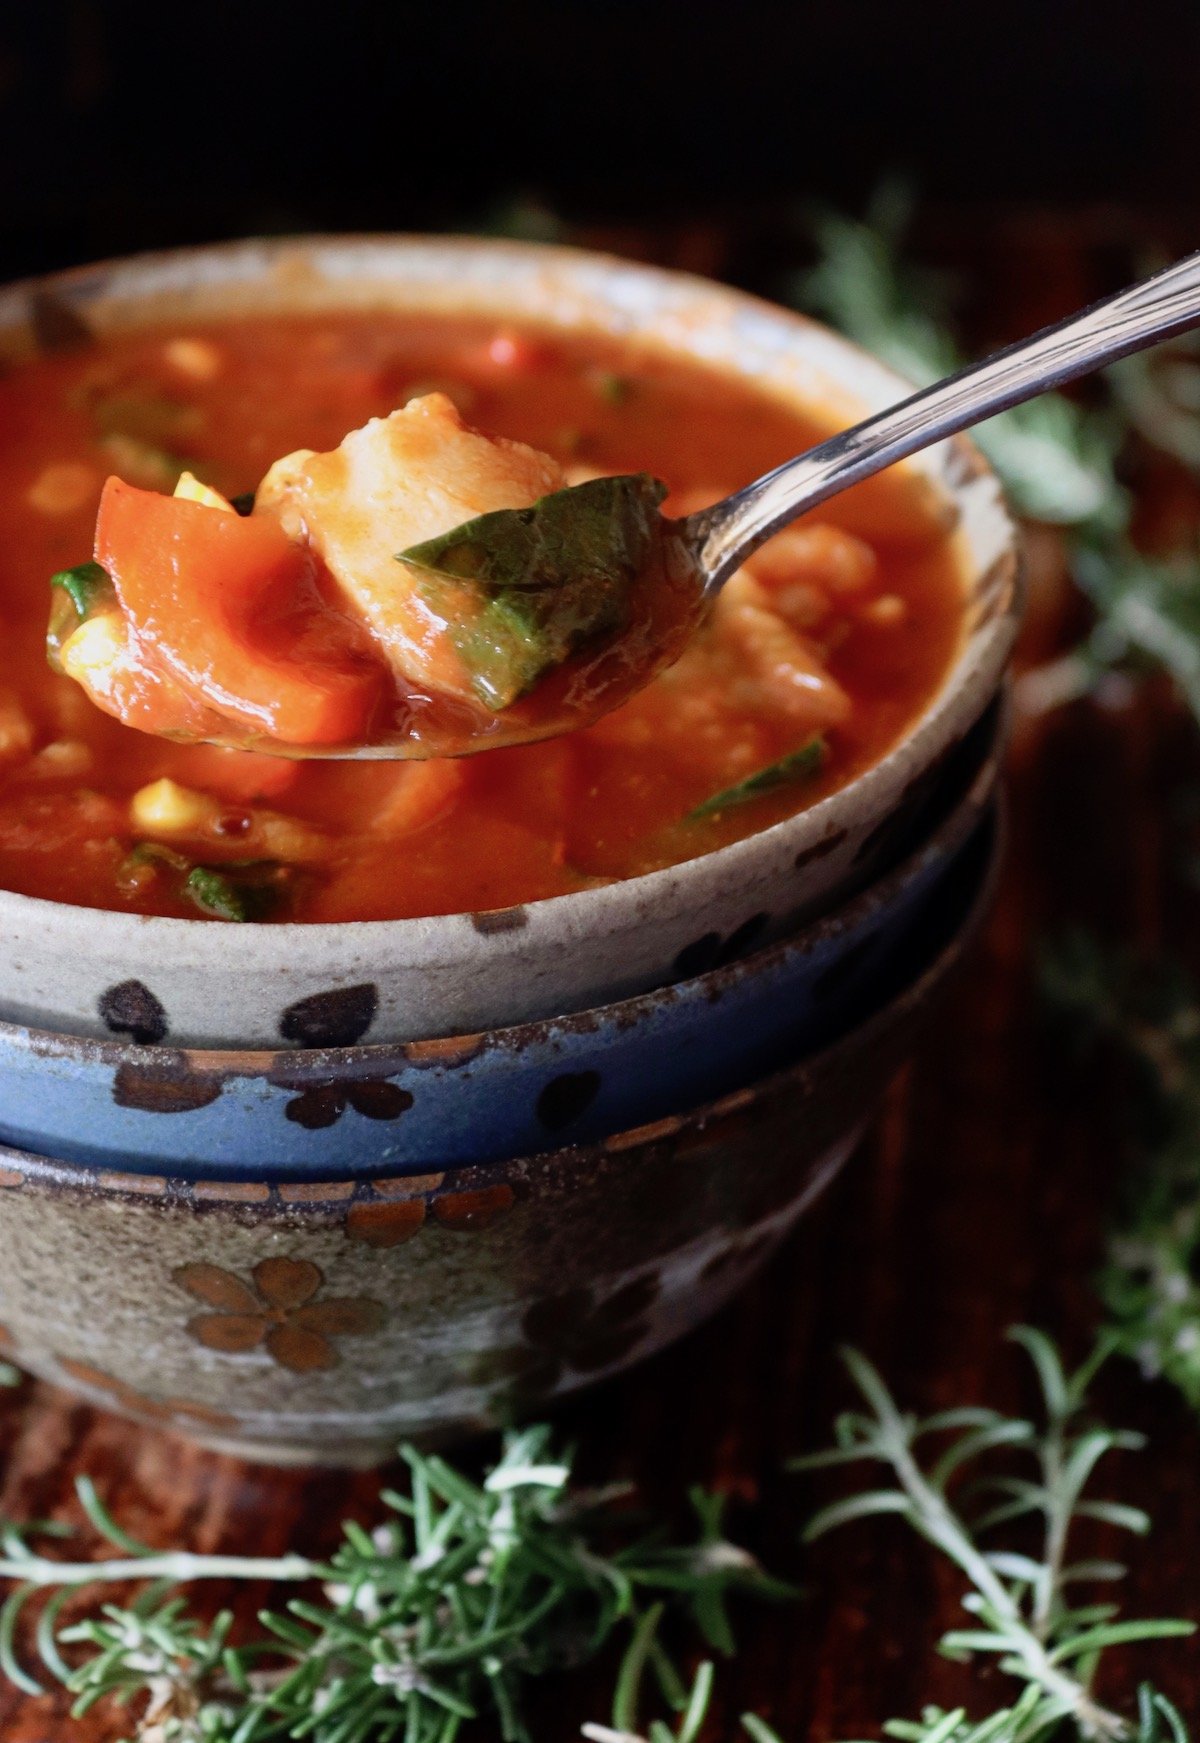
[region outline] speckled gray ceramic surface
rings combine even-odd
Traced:
[[[871,771],[799,816],[725,849],[644,877],[498,912],[340,925],[224,925],[77,909],[0,892],[0,1018],[83,1035],[145,1031],[175,1046],[271,1047],[304,1039],[305,1012],[349,994],[343,1041],[408,1041],[519,1023],[611,1002],[679,978],[679,956],[705,935],[729,936],[752,915],[765,914],[768,940],[871,876],[885,830],[995,695],[1013,639],[1019,602],[1014,535],[994,478],[970,443],[958,438],[910,461],[957,516],[969,580],[966,639],[948,682],[914,730]],[[629,335],[724,368],[805,407],[820,406],[847,422],[904,394],[907,385],[880,364],[816,324],[711,283],[578,251],[497,242],[410,238],[338,238],[226,245],[106,264],[0,293],[0,349],[27,350],[35,344],[34,310],[101,331],[231,313],[374,307],[470,312]],[[152,988],[155,1004],[133,1011],[120,992],[132,982]]]
[[[986,852],[997,758],[992,754],[943,824],[891,873],[843,908],[784,941],[726,963],[684,982],[586,1013],[446,1040],[338,1049],[222,1053],[91,1041],[0,1025],[0,1141],[66,1160],[199,1178],[294,1179],[405,1172],[498,1160],[557,1143],[589,1142],[729,1092],[828,1042],[881,1001],[910,958],[913,933],[924,936],[962,882],[964,864]]]
[[[399,1436],[438,1437],[500,1422],[637,1361],[702,1321],[756,1271],[847,1158],[884,1083],[912,1044],[921,1019],[977,929],[989,893],[986,875],[953,939],[897,999],[832,1048],[718,1103],[582,1148],[418,1177],[299,1184],[190,1182],[74,1167],[0,1150],[0,1312],[4,1346],[29,1369],[114,1410],[252,1457],[363,1463],[385,1456]]]

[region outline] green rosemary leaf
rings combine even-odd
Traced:
[[[642,1678],[649,1658],[651,1647],[661,1622],[664,1610],[663,1603],[658,1603],[651,1607],[639,1621],[624,1655],[617,1675],[612,1706],[612,1724],[615,1730],[633,1734],[638,1721],[639,1700]]]
[[[1178,1709],[1163,1695],[1147,1684],[1142,1684],[1138,1689],[1139,1721],[1136,1743],[1189,1743],[1190,1733]]]
[[[614,1503],[625,1490],[594,1495],[571,1488],[571,1460],[558,1452],[546,1427],[508,1437],[495,1468],[480,1482],[437,1457],[402,1449],[413,1476],[411,1497],[385,1492],[377,1526],[348,1523],[339,1549],[326,1564],[292,1554],[271,1558],[152,1551],[121,1528],[89,1483],[79,1493],[89,1521],[115,1553],[95,1563],[43,1558],[27,1534],[10,1525],[0,1533],[0,1578],[14,1585],[0,1618],[0,1669],[29,1693],[36,1685],[14,1651],[17,1623],[33,1593],[50,1594],[36,1629],[36,1646],[50,1674],[67,1685],[81,1714],[101,1702],[152,1706],[154,1722],[173,1743],[259,1743],[289,1737],[321,1743],[383,1743],[400,1735],[419,1743],[449,1743],[468,1720],[492,1721],[510,1743],[531,1743],[521,1708],[528,1683],[626,1640],[621,1713],[635,1715],[647,1665],[679,1716],[678,1732],[652,1721],[661,1743],[693,1743],[711,1698],[714,1673],[703,1665],[688,1685],[670,1664],[655,1632],[666,1605],[721,1608],[723,1593],[736,1588],[776,1597],[779,1589],[721,1533],[722,1505],[712,1496],[695,1496],[701,1527],[698,1541],[674,1543],[638,1538]],[[272,1581],[283,1595],[281,1605],[259,1615],[259,1634],[233,1645],[227,1611],[208,1624],[190,1605],[189,1586],[207,1580]],[[140,1580],[141,1592],[126,1606],[103,1602],[104,1589]],[[74,1611],[90,1600],[81,1619],[62,1628],[59,1611],[69,1600]],[[630,1603],[634,1587],[650,1596],[645,1613]]]
[[[1131,502],[1117,475],[1132,442],[1145,442],[1200,471],[1200,342],[1193,337],[1116,365],[1098,381],[1103,401],[1093,410],[1057,394],[1044,395],[981,424],[973,434],[998,471],[1018,514],[1063,527],[1070,573],[1096,610],[1095,625],[1076,648],[1019,678],[1016,700],[1026,712],[1042,712],[1086,694],[1114,671],[1133,674],[1158,667],[1168,671],[1193,715],[1200,721],[1200,554],[1186,542],[1151,559],[1138,551],[1130,538]],[[902,253],[912,200],[895,184],[882,187],[863,221],[827,214],[814,222],[818,264],[791,282],[790,293],[801,306],[828,319],[920,386],[959,368],[966,358],[953,336],[952,302],[946,282],[914,269]]]
[[[778,1734],[764,1719],[753,1713],[742,1713],[740,1723],[753,1743],[783,1743]]]
[[[1119,1622],[1092,1629],[1071,1638],[1054,1648],[1049,1655],[1052,1663],[1066,1663],[1081,1655],[1113,1646],[1143,1641],[1190,1637],[1196,1630],[1196,1624],[1180,1619]]]
[[[941,1653],[969,1664],[984,1660],[1021,1685],[1017,1700],[975,1723],[964,1710],[926,1709],[920,1720],[889,1722],[885,1733],[906,1743],[1048,1743],[1052,1736],[1074,1743],[1102,1737],[1130,1738],[1133,1729],[1122,1716],[1100,1705],[1092,1687],[1103,1653],[1154,1639],[1182,1638],[1195,1632],[1193,1623],[1182,1619],[1121,1620],[1112,1604],[1069,1604],[1065,1590],[1084,1576],[1100,1585],[1124,1572],[1112,1562],[1071,1563],[1066,1551],[1081,1523],[1093,1518],[1130,1526],[1136,1510],[1082,1493],[1103,1456],[1130,1439],[1086,1420],[1086,1385],[1109,1350],[1110,1339],[1074,1373],[1067,1373],[1051,1340],[1037,1330],[1018,1328],[1013,1335],[1036,1370],[1042,1396],[1043,1420],[1034,1426],[1020,1418],[980,1420],[976,1413],[923,1420],[901,1413],[877,1370],[858,1352],[845,1351],[846,1364],[873,1414],[853,1420],[854,1449],[862,1460],[885,1466],[891,1484],[847,1497],[818,1513],[805,1534],[810,1540],[839,1524],[876,1512],[903,1514],[917,1532],[955,1565],[967,1582],[962,1601],[972,1625],[948,1630],[938,1643]],[[1030,1514],[1039,1517],[1043,1534],[1042,1554],[992,1541],[996,1526]],[[966,1479],[969,1468],[1000,1453],[1032,1465],[1034,1473]],[[917,1446],[930,1436],[932,1422],[951,1439],[946,1450],[923,1461]],[[1157,1710],[1148,1696],[1142,1708],[1169,1743],[1169,1708]],[[980,1490],[1008,1496],[1002,1507],[978,1508]]]
[[[715,1671],[712,1661],[706,1659],[698,1667],[690,1696],[677,1733],[678,1743],[695,1743],[706,1718],[714,1689]]]
[[[36,1589],[35,1584],[27,1583],[15,1587],[0,1610],[0,1671],[21,1691],[32,1696],[39,1696],[44,1692],[41,1685],[23,1669],[15,1654],[15,1637],[18,1621],[26,1603]]]
[[[1151,1375],[1161,1375],[1176,1385],[1194,1409],[1200,1410],[1200,1001],[1200,989],[1177,964],[1135,958],[1103,948],[1083,933],[1063,936],[1044,954],[1039,968],[1043,995],[1064,1022],[1066,1035],[1079,1050],[1114,1049],[1129,1065],[1131,1096],[1127,1139],[1135,1169],[1108,1246],[1107,1261],[1098,1280],[1113,1344]]]
[[[791,292],[801,306],[827,319],[918,386],[925,386],[961,367],[966,359],[954,340],[948,286],[932,274],[918,272],[901,258],[911,201],[895,184],[881,188],[864,223],[829,213],[818,218],[813,226],[820,256],[816,268],[792,281]],[[1060,395],[1045,395],[981,424],[972,434],[999,470],[1018,511],[1032,518],[1070,527],[1086,523],[1125,524],[1128,503],[1115,481],[1114,464],[1121,431],[1112,419],[1090,416]]]
[[[888,1513],[910,1516],[912,1511],[909,1502],[902,1493],[882,1492],[851,1497],[821,1510],[810,1519],[804,1531],[804,1540],[810,1544],[831,1530],[859,1519]]]
[[[1112,366],[1107,373],[1117,404],[1130,424],[1150,446],[1169,454],[1192,471],[1200,470],[1200,355],[1194,335],[1188,335],[1155,352],[1139,354]]]

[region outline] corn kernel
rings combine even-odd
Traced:
[[[882,595],[865,606],[860,614],[863,620],[877,627],[896,627],[906,620],[908,613],[907,603],[898,595]]]
[[[220,372],[222,365],[222,356],[217,346],[206,340],[184,337],[169,341],[164,347],[163,355],[168,364],[183,374],[199,381],[211,380]]]
[[[7,692],[0,692],[0,761],[12,761],[27,755],[32,747],[34,732],[32,723],[15,695]]]
[[[135,829],[149,833],[172,834],[193,833],[211,823],[216,807],[210,797],[164,777],[138,790],[130,799],[130,819]]]
[[[90,772],[93,762],[93,754],[89,746],[80,740],[64,739],[53,741],[42,748],[31,761],[30,772],[43,777],[57,779],[78,779]]]
[[[118,612],[103,612],[84,621],[64,642],[58,655],[63,671],[78,682],[86,685],[106,673],[124,654],[126,646],[126,633],[123,620]]]
[[[221,493],[199,480],[191,472],[184,470],[175,485],[173,494],[175,498],[199,503],[211,508],[231,513],[235,512],[231,504]]]
[[[63,462],[49,465],[43,469],[28,491],[27,500],[34,509],[49,515],[69,514],[77,511],[89,503],[99,489],[100,477],[90,465],[78,462]]]

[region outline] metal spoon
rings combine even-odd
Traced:
[[[695,623],[699,623],[722,586],[758,547],[806,511],[895,462],[1002,411],[1200,324],[1200,253],[1196,253],[1149,278],[940,381],[827,440],[710,507],[668,525],[675,561],[690,567],[696,583]],[[496,716],[496,728],[461,749],[470,752],[551,736],[584,723],[579,714],[522,721],[519,708],[510,719]],[[406,738],[326,753],[343,759],[424,757],[448,754],[436,741]],[[592,718],[615,706],[681,653],[686,637],[638,672],[636,682],[601,696]]]

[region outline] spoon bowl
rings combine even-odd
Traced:
[[[670,590],[672,607],[658,641],[647,635],[644,623],[635,642],[619,635],[569,661],[539,686],[539,695],[489,719],[485,730],[459,741],[444,732],[413,730],[360,746],[325,749],[316,754],[339,759],[411,759],[464,754],[556,736],[591,722],[618,706],[678,658],[726,582],[771,537],[804,513],[888,466],[1003,411],[1129,355],[1200,325],[1200,252],[901,400],[785,463],[714,505],[674,522],[663,517],[653,560],[659,572],[651,581]],[[304,747],[282,754],[313,755]]]

